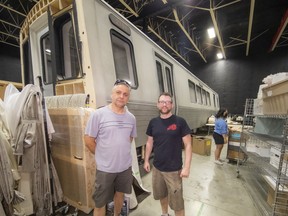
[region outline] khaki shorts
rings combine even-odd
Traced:
[[[105,205],[113,200],[114,195],[115,191],[124,193],[129,194],[132,192],[132,179],[133,181],[132,171],[131,167],[126,170],[122,172],[118,173],[109,173],[97,170],[96,171],[95,191],[92,197],[95,203],[95,207],[100,208],[105,206]]]
[[[168,196],[169,204],[170,208],[175,211],[179,211],[184,209],[183,188],[182,179],[179,174],[179,171],[169,172],[162,172],[157,169],[154,166],[152,175],[153,195],[155,200],[163,199],[164,198]]]

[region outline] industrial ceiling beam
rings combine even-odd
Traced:
[[[251,39],[251,43],[253,41],[264,34],[268,31],[270,30],[268,29],[265,30],[259,34],[255,36],[255,37]]]
[[[6,8],[6,9],[15,13],[22,16],[26,17],[26,14],[24,14],[18,11],[13,9],[13,8],[7,6],[1,3],[0,2],[0,7]]]
[[[238,42],[240,43],[236,43],[229,45],[225,45],[225,48],[229,48],[241,45],[246,44],[246,42]]]
[[[187,64],[190,65],[190,64],[185,58],[185,56],[181,55],[182,54],[178,52],[179,49],[175,43],[173,48],[172,40],[169,42],[167,34],[165,32],[164,39],[163,36],[159,33],[156,32],[160,32],[159,27],[161,25],[156,26],[150,25],[148,25],[148,30],[154,34],[157,37],[168,47],[179,57]],[[136,11],[137,9],[134,10],[131,6],[130,6],[123,0],[119,0],[119,2],[121,2],[124,7],[130,11],[130,13],[137,17],[139,17],[139,15],[137,11]],[[168,18],[161,17],[161,19],[166,20],[166,22]],[[134,6],[133,6],[135,9],[135,2],[133,1],[134,2]],[[164,1],[163,3],[165,4]],[[174,19],[173,21],[175,21]],[[151,25],[151,22],[150,23]]]
[[[8,22],[4,20],[0,19],[0,22],[5,24],[10,25],[16,28],[20,29],[22,28],[18,25],[15,25],[10,22]]]
[[[241,43],[246,43],[248,41],[245,40],[233,37],[228,37],[233,40],[243,42]]]
[[[12,43],[6,42],[8,41],[2,40],[0,37],[0,43],[2,43],[12,46],[19,48],[20,46]]]
[[[148,30],[154,34],[157,37],[170,49],[180,58],[187,64],[190,66],[190,64],[188,60],[179,52],[180,48],[178,46],[175,42],[175,41],[171,39],[171,35],[170,37],[166,32],[164,28],[161,28],[161,26],[157,24],[158,25],[153,24],[151,20],[151,18],[149,21]],[[173,43],[174,41],[174,45]]]
[[[277,44],[278,43],[281,36],[287,25],[288,21],[288,9],[286,9],[285,13],[282,19],[281,20],[280,26],[279,26],[275,35],[274,35],[272,43],[269,51],[273,51],[275,48]]]
[[[198,53],[204,61],[206,64],[207,62],[207,60],[206,59],[200,50],[197,46],[193,39],[191,37],[189,33],[185,28],[180,21],[179,16],[178,18],[178,14],[175,8],[173,8],[173,12],[176,23],[178,24],[180,28],[186,36],[193,46],[197,51]]]
[[[156,36],[167,46],[179,57],[186,63],[190,66],[190,63],[181,55],[179,55],[181,54],[176,51],[178,50],[176,50],[167,42],[155,31],[153,30],[155,29],[151,28],[151,26],[148,26],[148,30],[150,31]]]
[[[120,3],[132,13],[135,17],[139,17],[139,14],[123,0],[119,0]]]
[[[210,14],[213,24],[214,28],[219,44],[222,54],[224,59],[226,59],[226,54],[224,46],[223,41],[218,24],[215,14],[215,11],[222,8],[229,6],[236,3],[240,2],[240,0],[236,0],[232,2],[219,6],[214,7],[213,4],[213,0],[210,0],[210,8],[209,10]]]
[[[218,26],[218,23],[216,19],[215,13],[212,7],[211,7],[209,11],[210,13],[211,18],[213,23],[214,29],[217,36],[218,41],[220,46],[221,51],[224,59],[226,59],[226,55],[224,47],[222,40],[221,33],[220,35],[220,30]]]
[[[236,0],[234,1],[229,3],[219,6],[214,7],[214,10],[220,9],[231,5],[241,1],[242,0]]]
[[[215,15],[215,11],[222,8],[229,6],[236,3],[240,2],[242,0],[236,0],[229,3],[218,6],[213,6],[213,0],[210,0],[210,8],[201,7],[190,5],[184,5],[185,7],[190,8],[197,9],[205,11],[209,11],[213,24],[214,28],[219,44],[219,46],[220,48],[224,59],[226,59],[226,55],[224,47],[223,42],[220,31],[217,20]]]
[[[19,37],[9,34],[5,32],[0,31],[0,34],[7,35],[5,36],[11,37],[17,40],[19,40]]]
[[[255,0],[251,0],[250,7],[249,21],[248,30],[247,40],[246,49],[246,56],[248,56],[249,52],[250,44],[251,36],[253,21],[254,14],[255,4]]]

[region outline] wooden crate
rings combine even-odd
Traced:
[[[82,81],[68,81],[70,82],[65,82],[57,84],[56,87],[56,95],[76,94],[78,94],[85,93],[84,84],[84,82]]]

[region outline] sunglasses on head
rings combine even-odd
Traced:
[[[114,86],[121,84],[123,84],[129,87],[130,89],[131,87],[131,85],[125,80],[119,79],[118,78],[114,84]]]

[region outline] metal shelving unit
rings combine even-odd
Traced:
[[[244,162],[238,159],[237,164],[237,177],[241,177],[247,183],[246,186],[262,215],[284,216],[288,216],[288,115],[254,115],[253,111],[254,99],[246,99],[245,110],[244,115],[239,153],[242,152],[249,158]],[[265,125],[265,122],[272,122],[272,129],[265,134],[255,130],[258,120]],[[283,127],[280,133],[273,134],[273,122],[275,121]]]

